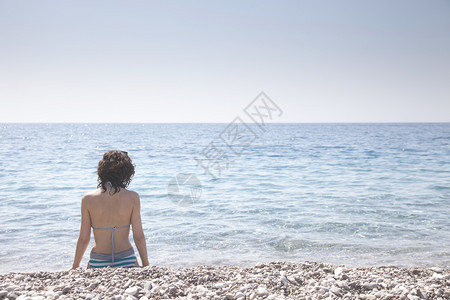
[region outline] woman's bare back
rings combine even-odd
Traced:
[[[107,191],[103,191],[101,188],[96,190],[91,193],[85,195],[86,205],[91,221],[91,225],[94,230],[94,236],[95,242],[92,251],[99,253],[112,253],[112,239],[111,232],[113,227],[126,227],[124,228],[117,228],[114,233],[114,252],[120,252],[128,249],[132,247],[129,238],[130,223],[132,225],[132,216],[136,200],[138,197],[137,193],[122,188],[120,191],[114,194],[110,193],[110,187],[107,187]]]

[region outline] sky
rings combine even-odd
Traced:
[[[450,1],[383,0],[373,1],[113,1],[44,1],[0,0],[0,122],[150,122],[230,122],[237,116],[242,116],[244,108],[263,90],[283,112],[274,122],[450,122]]]

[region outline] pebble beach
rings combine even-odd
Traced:
[[[141,268],[129,268],[79,269],[67,271],[0,274],[0,299],[107,299],[111,300],[182,299],[234,299],[238,300],[253,299],[422,299],[450,299],[450,269],[435,268],[403,268],[391,266],[360,268],[351,268],[315,262],[292,263],[288,262],[258,263],[252,267],[224,266],[198,266],[190,268],[176,268],[160,266],[152,266]]]

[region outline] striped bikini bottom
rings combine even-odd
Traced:
[[[112,254],[97,253],[92,251],[91,250],[89,264],[90,268],[114,267],[136,267],[136,258],[135,253],[133,248],[131,248],[126,250]]]

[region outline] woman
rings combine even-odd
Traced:
[[[98,189],[82,197],[81,204],[81,227],[74,260],[72,268],[78,268],[90,240],[91,226],[93,229],[95,242],[91,252],[88,268],[113,267],[128,267],[139,266],[132,246],[129,240],[130,225],[132,225],[133,238],[144,267],[149,265],[145,238],[140,217],[140,199],[137,193],[126,189],[134,174],[134,166],[126,151],[107,151],[98,165]]]

